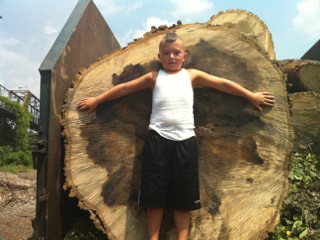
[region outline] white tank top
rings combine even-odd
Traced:
[[[194,128],[194,121],[193,106],[194,100],[192,83],[189,74],[186,69],[182,69],[180,72],[173,74],[169,74],[162,70],[160,70],[153,90],[152,107],[152,111],[150,120],[149,129],[155,130],[157,132],[162,136],[170,140],[179,141],[187,139],[195,135]]]

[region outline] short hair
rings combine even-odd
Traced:
[[[174,32],[169,32],[167,33],[166,33],[164,37],[162,39],[159,44],[159,50],[161,49],[161,45],[164,43],[169,43],[174,42],[178,40],[180,40],[183,44],[184,46],[184,42],[181,37],[180,37]]]
[[[178,39],[182,41],[184,41],[174,32],[168,32],[168,34],[167,32],[163,38],[163,41],[166,42],[174,42]]]

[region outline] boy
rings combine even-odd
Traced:
[[[267,92],[260,92],[254,93],[229,80],[225,79],[194,69],[183,69],[183,64],[188,55],[185,49],[183,40],[174,32],[168,32],[160,42],[158,56],[164,70],[150,72],[131,81],[117,85],[96,97],[82,99],[77,105],[78,109],[93,112],[102,102],[116,99],[134,92],[149,88],[153,90],[152,109],[149,126],[149,132],[143,150],[143,165],[141,185],[138,204],[147,209],[148,236],[150,240],[158,240],[163,214],[163,208],[167,206],[174,208],[174,220],[179,240],[187,240],[190,220],[190,211],[200,209],[198,178],[198,155],[194,129],[193,102],[193,87],[200,86],[214,88],[221,91],[248,99],[258,110],[263,111],[260,105],[273,106],[274,102],[274,96]]]

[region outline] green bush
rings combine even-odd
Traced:
[[[278,225],[274,234],[270,235],[269,239],[276,240],[282,240],[286,239],[291,240],[301,239],[316,240],[320,240],[320,156],[316,156],[310,153],[295,153],[292,158],[289,176],[289,181],[291,186],[289,194],[283,204],[283,207],[280,218],[280,224]]]
[[[32,161],[30,146],[29,134],[28,131],[30,126],[31,112],[30,114],[27,107],[28,103],[23,108],[18,102],[10,100],[4,97],[0,96],[1,105],[10,110],[15,116],[15,123],[12,127],[7,124],[8,120],[2,119],[0,125],[2,129],[10,133],[10,139],[7,139],[8,136],[4,134],[1,134],[0,141],[1,144],[0,149],[0,166],[9,164],[22,165],[31,165]]]
[[[9,164],[10,155],[13,151],[12,147],[10,146],[0,146],[0,166],[4,166],[3,165]]]
[[[12,125],[13,122],[4,117],[0,117],[0,146],[8,145],[12,145],[13,147],[15,140],[16,136],[15,135],[15,131]]]
[[[13,164],[16,165],[21,165],[30,166],[32,162],[32,160],[31,151],[23,151],[21,150],[15,151],[12,146],[0,146],[0,166],[9,165]]]

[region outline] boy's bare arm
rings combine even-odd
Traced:
[[[267,92],[258,92],[254,93],[238,84],[234,82],[227,79],[222,78],[197,70],[193,69],[188,71],[193,82],[193,86],[200,86],[214,88],[221,91],[237,96],[243,97],[249,100],[259,111],[263,110],[260,105],[273,106],[274,102],[275,102],[274,97],[271,93]]]
[[[90,97],[82,99],[77,103],[77,107],[78,109],[87,111],[89,113],[93,112],[97,107],[100,104],[106,101],[111,101],[130,94],[137,91],[143,90],[149,88],[153,88],[155,81],[156,77],[154,72],[150,72],[138,78],[128,82],[117,85],[107,90],[101,94],[95,97]]]

